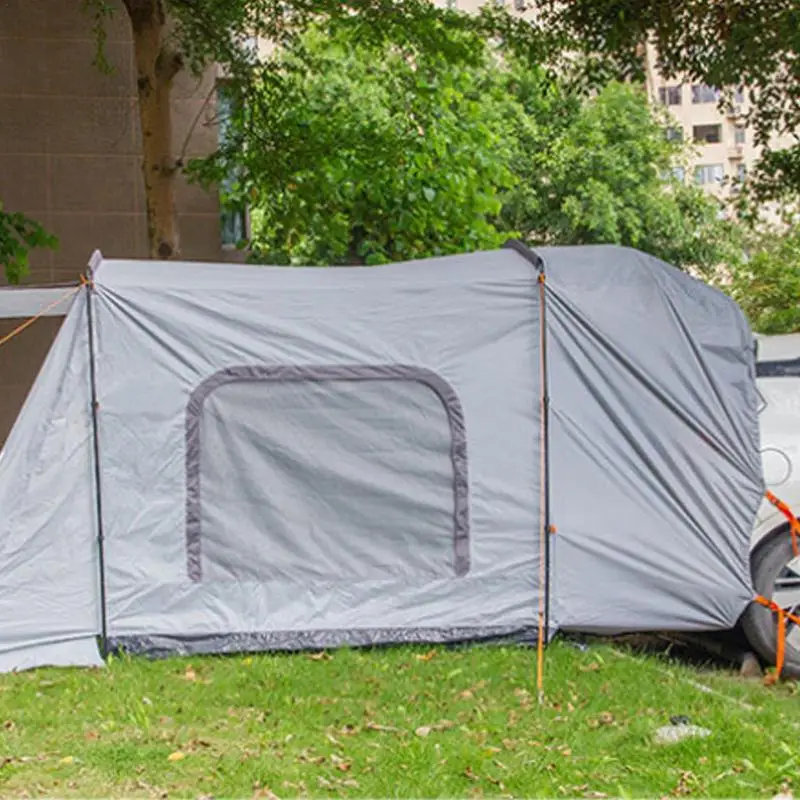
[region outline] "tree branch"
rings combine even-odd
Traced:
[[[184,58],[182,53],[178,50],[165,44],[159,53],[155,66],[157,78],[168,85],[175,77],[184,67]]]
[[[211,88],[193,120],[184,139],[179,155],[175,162],[175,170],[179,169],[184,166],[188,148],[191,138],[201,117],[206,109],[217,88],[215,83]]]
[[[138,30],[147,25],[156,25],[160,26],[164,24],[166,17],[162,0],[122,0],[124,6],[129,16],[134,30]]]

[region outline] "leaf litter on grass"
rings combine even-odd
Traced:
[[[40,670],[35,681],[21,675],[0,677],[0,717],[15,723],[2,731],[7,760],[0,771],[0,796],[20,796],[39,786],[42,794],[77,797],[115,797],[142,793],[144,784],[171,795],[253,796],[256,781],[267,795],[332,794],[344,796],[465,796],[471,794],[530,796],[662,796],[679,793],[724,797],[779,794],[798,770],[792,725],[800,723],[800,712],[789,699],[791,689],[740,682],[721,673],[707,675],[671,663],[666,677],[664,661],[618,659],[607,645],[582,652],[554,642],[547,650],[544,707],[536,702],[531,650],[505,647],[477,647],[457,650],[400,648],[369,652],[341,650],[330,660],[287,655],[181,661],[114,660],[104,672]],[[655,750],[651,736],[677,712],[714,731],[714,736]],[[689,684],[701,678],[716,694],[703,693]],[[42,681],[56,681],[44,697],[36,697]],[[729,694],[752,707],[750,712],[725,699]],[[147,712],[130,714],[131,703]]]

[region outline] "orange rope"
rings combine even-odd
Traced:
[[[49,311],[71,297],[83,287],[77,286],[72,289],[44,308],[35,315],[18,326],[0,339],[0,346],[6,343],[25,330]]]
[[[795,557],[800,556],[800,522],[789,507],[769,490],[765,494],[767,500],[779,510],[787,519],[789,523],[792,542],[793,553]]]
[[[758,594],[754,599],[755,602],[765,607],[777,615],[776,648],[776,671],[778,678],[781,675],[785,661],[786,635],[786,626],[787,620],[792,622],[796,625],[800,626],[800,617],[784,609],[772,600],[766,598]]]
[[[796,625],[800,626],[800,617],[784,609],[775,602],[758,594],[753,600],[773,612],[777,617],[776,644],[776,676],[780,678],[785,662],[786,638],[786,626],[788,620]],[[800,554],[798,538],[800,538],[800,522],[789,507],[768,489],[765,493],[767,500],[779,510],[789,521],[793,553],[796,558]]]
[[[541,272],[539,276],[540,296],[540,532],[539,606],[538,612],[537,667],[537,690],[540,704],[544,699],[544,642],[546,634],[545,627],[545,599],[547,574],[545,561],[547,552],[546,541],[547,532],[546,505],[546,402],[545,334],[545,276]]]

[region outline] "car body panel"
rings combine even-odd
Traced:
[[[796,515],[800,515],[800,334],[758,337],[757,381],[762,400],[760,415],[761,449],[765,483],[770,490],[793,510]],[[751,539],[751,549],[755,549],[759,544],[774,533],[785,528],[787,520],[779,510],[765,500],[760,507]]]

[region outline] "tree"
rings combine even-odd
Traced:
[[[626,77],[643,77],[643,46],[648,39],[657,46],[658,68],[667,78],[685,78],[725,89],[721,102],[729,103],[731,90],[744,85],[748,88],[750,107],[746,120],[754,127],[757,143],[767,147],[761,163],[757,200],[771,199],[789,190],[800,193],[800,143],[779,155],[769,149],[771,135],[778,133],[791,133],[800,128],[800,8],[795,0],[700,0],[676,3],[669,0],[576,0],[566,3],[555,0],[545,0],[542,5],[543,23],[570,41],[571,46],[598,57],[591,61],[596,68],[601,64]]]
[[[517,123],[517,146],[513,167],[519,182],[504,200],[503,214],[508,228],[517,230],[531,242],[566,244],[613,243],[638,248],[678,266],[707,273],[738,256],[733,226],[720,218],[720,206],[698,189],[672,177],[674,167],[682,172],[686,154],[685,144],[668,138],[668,121],[651,107],[643,91],[631,85],[611,82],[593,96],[579,96],[541,73],[517,67],[511,75],[512,88],[524,110]]]
[[[339,264],[377,263],[495,247],[505,238],[493,223],[500,211],[500,192],[512,184],[510,139],[503,136],[501,106],[510,100],[502,91],[498,71],[487,67],[489,51],[482,37],[450,33],[461,55],[453,59],[444,50],[360,41],[348,29],[335,35],[317,28],[277,56],[270,79],[262,82],[258,101],[235,116],[233,137],[214,159],[195,165],[197,177],[213,182],[234,171],[241,176],[230,200],[249,204],[254,235],[250,245],[254,259],[272,263]]]
[[[748,257],[733,264],[727,281],[720,283],[720,287],[731,295],[748,317],[754,329],[762,334],[776,334],[800,332],[800,227],[795,226],[787,232],[763,231],[750,243]]]
[[[731,224],[719,219],[719,205],[697,189],[663,177],[683,154],[683,145],[667,140],[664,120],[657,116],[641,90],[613,83],[593,97],[543,68],[501,58],[478,35],[453,34],[472,57],[466,61],[408,46],[354,42],[351,31],[340,31],[336,38],[318,33],[305,36],[277,57],[254,108],[240,107],[232,122],[234,132],[229,145],[209,160],[194,165],[194,176],[209,182],[234,173],[239,177],[227,200],[250,207],[253,226],[252,257],[270,263],[372,263],[492,247],[509,236],[520,236],[535,244],[616,243],[641,248],[680,266],[711,271],[734,251]]]
[[[51,235],[37,222],[18,212],[14,213],[5,211],[0,200],[0,262],[4,266],[6,277],[9,283],[14,284],[18,283],[28,270],[29,251],[36,248],[54,248],[57,244],[57,240]]]
[[[348,27],[361,39],[390,39],[397,42],[414,40],[423,50],[458,47],[458,40],[448,34],[455,30],[479,30],[514,44],[520,52],[538,52],[547,38],[536,29],[506,15],[489,9],[476,18],[437,8],[428,0],[351,0],[347,2],[290,0],[121,0],[131,24],[135,56],[138,98],[143,147],[143,162],[150,256],[162,259],[179,256],[180,246],[175,209],[175,175],[183,166],[171,151],[171,91],[173,80],[182,68],[198,72],[214,63],[221,65],[241,100],[256,101],[249,91],[255,77],[265,69],[257,49],[248,44],[260,38],[285,46],[296,40],[312,23],[321,19]],[[104,22],[114,11],[108,0],[81,0],[90,12],[98,43],[97,64],[104,67]]]

